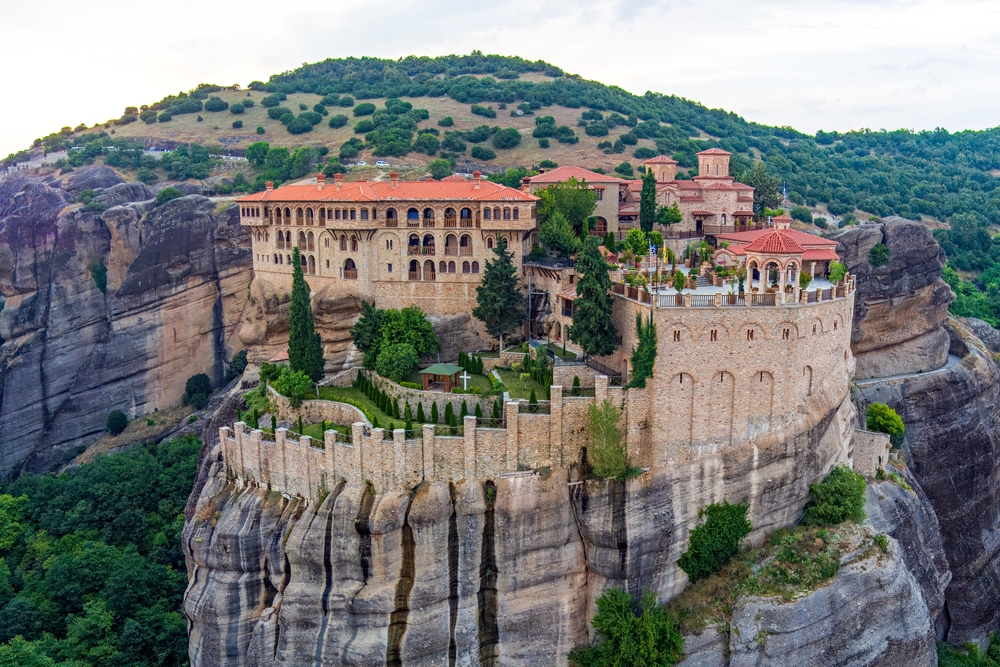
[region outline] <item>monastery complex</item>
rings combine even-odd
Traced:
[[[734,447],[777,446],[815,426],[816,416],[847,409],[854,362],[850,349],[855,283],[849,274],[837,285],[824,280],[831,261],[837,260],[836,242],[793,229],[788,217],[753,224],[753,188],[735,182],[728,172],[730,153],[713,148],[699,154],[699,176],[690,181],[676,181],[676,161],[660,156],[645,163],[657,176],[658,204],[678,204],[684,219],[663,232],[666,238],[688,243],[707,241],[715,248],[713,264],[747,269],[745,293],[694,267],[687,267],[689,286],[680,294],[670,286],[631,287],[613,273],[614,318],[622,343],[612,356],[573,363],[555,357],[550,400],[529,411],[525,401],[506,398],[501,425],[466,417],[460,435],[442,435],[429,425],[418,434],[374,428],[354,407],[323,401],[305,401],[310,419],[355,425],[349,438],[328,430],[322,449],[281,429],[270,435],[239,424],[223,430],[223,452],[232,475],[243,480],[310,497],[337,478],[394,486],[412,486],[421,481],[488,477],[544,467],[567,466],[579,461],[586,442],[587,405],[608,397],[624,409],[627,453],[632,466],[667,466],[719,455]],[[537,191],[555,182],[576,178],[598,192],[596,233],[623,232],[637,224],[640,182],[621,180],[574,167],[561,167],[527,178],[519,190],[488,182],[477,171],[470,180],[455,176],[439,181],[402,182],[394,172],[389,181],[346,183],[339,174],[331,184],[320,175],[315,182],[272,188],[240,199],[241,223],[252,229],[255,278],[290,287],[292,247],[298,246],[311,289],[327,288],[374,302],[379,309],[419,305],[430,317],[471,313],[484,267],[498,238],[505,238],[530,293],[525,334],[562,344],[571,323],[577,276],[572,261],[529,257],[538,235]],[[657,326],[657,355],[653,375],[644,388],[623,390],[636,341],[636,314]],[[470,400],[470,412],[480,397],[415,391],[384,381],[383,387],[403,403],[451,402]],[[880,462],[887,442],[880,438],[857,438],[865,452],[848,451],[851,436],[846,435],[844,458]],[[570,395],[575,377],[587,391],[583,396]],[[799,286],[803,271],[814,277],[807,289]],[[488,411],[493,397],[483,397],[479,405]],[[505,363],[505,351],[489,365]]]

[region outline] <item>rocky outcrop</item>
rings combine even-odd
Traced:
[[[856,377],[860,379],[890,376],[936,369],[946,364],[949,340],[941,325],[953,296],[949,287],[941,278],[944,254],[927,228],[919,223],[893,217],[879,223],[841,230],[831,237],[840,242],[837,251],[850,272],[857,276],[852,349],[856,362]],[[889,247],[891,259],[887,265],[875,267],[868,262],[869,250],[879,242]]]
[[[132,418],[179,403],[189,376],[206,371],[218,382],[222,380],[223,362],[242,346],[236,334],[250,280],[249,238],[239,226],[236,208],[221,206],[203,197],[184,197],[157,208],[142,184],[125,183],[110,169],[94,166],[48,183],[24,177],[10,177],[0,183],[0,290],[5,300],[0,325],[0,475],[22,467],[43,471],[71,456],[102,434],[107,412],[119,408]],[[75,202],[75,192],[95,189],[95,202],[107,209],[88,212]],[[106,271],[106,290],[102,291],[97,282],[102,266]]]

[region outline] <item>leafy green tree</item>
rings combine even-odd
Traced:
[[[496,258],[486,261],[481,285],[476,288],[477,304],[471,313],[483,323],[489,335],[499,340],[500,349],[503,349],[503,337],[512,333],[520,327],[525,317],[526,307],[526,297],[522,289],[512,260],[513,255],[507,248],[507,240],[502,236],[497,239],[493,252]]]
[[[374,364],[381,338],[381,324],[384,311],[375,309],[371,303],[362,299],[362,314],[351,328],[350,333],[355,346],[358,350],[362,352],[366,361],[364,365],[369,369],[374,369]]]
[[[842,280],[843,280],[847,272],[846,266],[838,261],[832,261],[829,266],[828,277],[831,283],[837,284]]]
[[[515,148],[521,143],[521,133],[515,128],[505,128],[494,133],[492,139],[492,144],[496,149],[506,150]]]
[[[431,176],[439,181],[447,176],[451,176],[452,172],[450,160],[444,160],[440,158],[436,160],[431,160],[431,163],[426,167],[431,171]]]
[[[683,215],[680,210],[677,202],[675,201],[669,207],[665,206],[659,206],[657,213],[657,220],[660,224],[667,225],[671,225],[679,223],[683,220]]]
[[[490,149],[479,145],[473,146],[470,152],[470,156],[475,159],[484,160],[491,160],[496,158],[496,153]]]
[[[804,206],[794,206],[790,212],[790,216],[794,219],[807,224],[811,224],[813,221],[813,217],[810,209]]]
[[[173,187],[166,187],[158,192],[155,199],[157,205],[160,206],[172,200],[183,196],[182,192],[178,189]]]
[[[753,208],[755,215],[759,218],[764,215],[765,209],[776,209],[781,202],[780,190],[781,180],[777,177],[770,174],[764,162],[759,160],[754,163],[751,169],[742,173],[736,180],[755,188]]]
[[[891,256],[889,248],[885,244],[880,243],[873,246],[870,250],[868,256],[869,263],[874,267],[884,266],[889,263]]]
[[[381,375],[388,378],[397,383],[402,381],[408,376],[412,369],[419,361],[419,357],[410,343],[395,343],[384,346],[379,353],[376,363],[376,371]]]
[[[0,645],[0,667],[58,667],[56,662],[45,653],[39,643],[25,641],[23,636],[18,635],[6,644]]]
[[[570,225],[561,212],[556,211],[541,225],[539,233],[539,242],[550,251],[561,257],[566,258],[576,253],[580,247],[580,241]]]
[[[399,343],[408,343],[418,355],[427,355],[440,350],[440,342],[424,312],[419,307],[411,306],[398,310],[392,309],[383,311],[380,326],[381,338],[380,347]]]
[[[268,157],[270,149],[269,143],[261,141],[263,142],[256,142],[247,147],[246,155],[247,161],[258,167],[263,167]]]
[[[289,321],[290,329],[288,351],[289,365],[292,370],[302,372],[314,382],[320,380],[324,373],[324,360],[320,338],[314,327],[309,288],[303,277],[299,249],[295,247],[292,255],[293,271]]]
[[[600,241],[596,237],[588,236],[584,244],[575,266],[580,277],[577,284],[577,298],[574,303],[573,322],[569,329],[569,338],[581,346],[585,353],[590,355],[603,356],[609,355],[617,349],[617,331],[612,318],[611,284],[608,265],[599,251]]]
[[[636,228],[632,228],[627,231],[624,245],[633,251],[634,255],[641,256],[648,254],[649,250],[649,243],[645,232],[641,229]]]
[[[893,447],[898,447],[902,445],[905,432],[905,426],[899,414],[891,407],[883,403],[873,402],[866,407],[866,428],[870,431],[885,433],[890,435],[890,440]]]
[[[615,252],[617,248],[617,242],[615,241],[615,237],[614,232],[609,230],[606,234],[604,238],[603,245],[611,252]]]
[[[866,484],[864,478],[846,466],[837,465],[822,482],[811,484],[810,489],[811,502],[801,522],[804,526],[823,525],[833,525],[848,521],[859,523],[865,520],[864,504]]]
[[[634,171],[632,166],[630,162],[624,161],[615,167],[614,171],[621,176],[629,179],[634,178]]]
[[[588,406],[588,419],[587,428],[589,437],[588,454],[593,474],[601,479],[615,479],[624,480],[628,472],[624,440],[620,424],[622,413],[608,398],[600,404],[592,403]]]
[[[593,646],[575,648],[569,655],[570,662],[576,667],[669,667],[678,663],[683,656],[684,641],[675,618],[657,603],[655,595],[649,591],[644,591],[640,605],[641,615],[634,612],[632,599],[624,590],[613,588],[604,592],[596,601],[598,610],[591,622],[596,631],[597,643]]]
[[[106,429],[113,435],[117,435],[124,431],[128,424],[128,417],[120,410],[113,410],[108,413],[106,420]]]
[[[557,211],[562,213],[572,226],[577,229],[582,229],[584,223],[593,213],[596,206],[597,196],[596,192],[590,188],[585,181],[578,181],[572,176],[568,181],[553,184],[536,193],[540,198],[537,209],[540,220],[544,222],[551,215]]]
[[[647,379],[653,376],[653,370],[657,353],[657,341],[656,328],[652,320],[652,312],[650,312],[648,324],[643,325],[641,313],[636,313],[636,329],[638,342],[632,356],[632,378],[626,387],[645,388]]]
[[[657,220],[657,205],[656,201],[657,185],[656,177],[652,170],[647,171],[642,180],[643,183],[640,195],[640,208],[639,221],[641,230],[645,232],[651,231],[653,225]]]
[[[699,510],[699,516],[706,521],[692,530],[689,537],[689,548],[678,561],[678,566],[685,571],[692,583],[717,572],[726,561],[738,552],[740,542],[753,528],[746,516],[749,506],[745,504],[730,505],[725,499],[721,504],[711,504]]]
[[[313,381],[307,374],[302,371],[294,370],[286,366],[282,368],[280,373],[277,378],[273,381],[272,386],[278,393],[288,398],[291,406],[295,408],[299,407],[303,401],[313,390]]]

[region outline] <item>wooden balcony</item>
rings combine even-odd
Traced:
[[[452,228],[457,227],[457,218],[453,217],[447,217],[447,215],[444,219],[444,228]]]
[[[357,280],[358,276],[358,271],[355,269],[351,270],[345,269],[343,272],[344,279],[353,280]]]

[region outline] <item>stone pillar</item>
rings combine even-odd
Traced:
[[[555,467],[564,466],[564,457],[562,437],[563,431],[563,398],[561,385],[552,385],[550,389],[550,416],[549,423],[550,427],[549,440],[549,465]]]
[[[366,444],[366,439],[364,435],[364,430],[367,426],[362,422],[356,422],[352,424],[352,447],[350,453],[350,458],[346,457],[340,465],[340,469],[337,473],[341,475],[350,483],[360,483],[363,479],[362,474],[363,470],[362,463],[362,451]]]
[[[504,410],[505,419],[507,426],[507,455],[506,466],[509,471],[516,470],[518,461],[518,430],[519,404],[515,401],[505,403]]]
[[[684,307],[686,308],[690,308],[691,306],[691,293],[688,293],[684,295]]]
[[[423,446],[422,449],[422,473],[424,481],[432,482],[436,480],[434,463],[435,441],[435,429],[434,425],[428,424],[423,424],[422,429]]]
[[[307,498],[316,498],[316,480],[314,480],[314,472],[311,467],[311,458],[309,450],[313,445],[312,437],[300,434],[300,441],[301,449],[295,453],[294,460],[296,464],[293,468],[290,478],[291,485],[288,491],[290,494],[293,489],[297,490],[305,486]],[[304,471],[305,480],[298,478]]]
[[[336,431],[331,429],[324,432],[324,478],[326,481],[328,490],[332,490],[336,473],[337,457],[337,453]]]
[[[464,439],[463,443],[464,463],[464,476],[468,479],[474,479],[476,475],[477,465],[476,438],[476,419],[475,415],[466,415],[463,421],[463,431]]]
[[[602,403],[607,398],[608,386],[608,377],[603,374],[595,374],[595,399],[598,404]]]
[[[810,274],[812,278],[815,278],[815,269],[816,263],[817,262],[814,261],[810,262]]]
[[[393,459],[387,463],[391,463],[391,468],[388,464],[385,469],[386,473],[387,482],[391,483],[392,487],[400,487],[404,484],[405,474],[405,458],[406,450],[405,439],[406,433],[405,429],[394,429],[392,442],[393,450]],[[390,470],[391,472],[392,481],[389,482]]]
[[[391,444],[386,446],[384,438],[385,432],[385,428],[373,428],[371,431],[370,449],[364,454],[368,454],[363,461],[363,479],[371,480],[375,484],[377,489],[384,486],[383,479],[384,472],[387,467],[386,452],[391,452]]]
[[[715,307],[717,308],[721,307],[722,303],[722,295],[721,293],[717,293],[716,295],[715,293]]]
[[[278,428],[276,431],[276,446],[274,451],[269,452],[268,458],[269,464],[270,480],[270,485],[273,490],[278,490],[283,492],[287,489],[285,456],[288,437],[288,432],[286,428]]]

